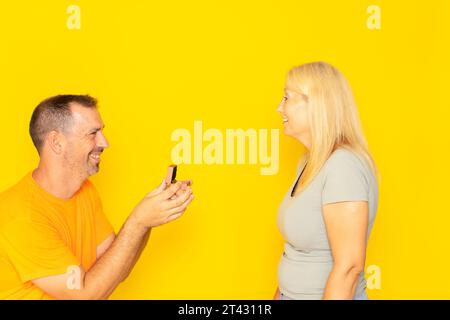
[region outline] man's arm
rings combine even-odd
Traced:
[[[97,248],[97,260],[107,251],[114,241],[116,237],[114,233],[112,233],[109,237],[102,242]],[[126,273],[126,275],[130,274],[131,270],[132,270],[139,259],[141,255],[142,252],[146,246],[151,232],[151,230],[149,230],[145,236],[144,240],[141,243],[140,247],[134,257],[129,269]],[[120,281],[124,281],[126,278],[126,276],[125,277]]]
[[[113,232],[99,245],[97,247],[96,251],[97,261],[107,250],[112,244],[116,237],[115,233]],[[131,265],[131,267],[127,274],[129,274],[139,258],[140,258],[142,252],[146,246],[151,232],[151,230],[149,230],[146,235],[144,240],[141,244],[140,248],[136,254]],[[181,194],[187,187],[192,185],[192,180],[186,180],[184,181],[180,181],[182,184],[182,186],[171,199],[173,199],[180,196]],[[158,194],[162,192],[167,186],[164,180],[161,186],[148,194],[149,196],[153,196]],[[121,280],[124,281],[126,277]]]
[[[139,249],[135,255],[133,259],[133,261],[129,269],[126,273],[124,277],[121,281],[124,281],[131,272],[135,265],[139,259],[143,251],[146,246],[149,239],[151,232],[151,228],[147,233]],[[181,184],[181,188],[169,199],[174,199],[181,196],[183,191],[190,186],[192,186],[192,180],[180,180]],[[166,187],[166,183],[164,180],[163,182],[160,186],[160,187],[154,190],[147,195],[151,196],[154,196],[162,192]]]
[[[102,243],[97,246],[96,251],[96,260],[98,260],[107,250],[112,244],[116,237],[115,233],[113,231]]]
[[[124,278],[128,275],[135,263],[150,233],[151,228],[164,224],[181,216],[193,198],[191,187],[185,188],[176,199],[169,199],[181,189],[181,183],[177,183],[157,195],[146,196],[136,207],[125,222],[117,236],[110,246],[87,272],[80,267],[80,289],[70,289],[68,284],[74,274],[64,274],[40,278],[32,281],[35,285],[56,299],[106,299]]]
[[[149,229],[140,245],[139,249],[137,251],[132,259],[132,262],[128,268],[126,272],[124,272],[124,276],[122,277],[121,282],[125,280],[131,272],[135,265],[139,259],[143,251],[147,244],[151,233],[151,229]]]

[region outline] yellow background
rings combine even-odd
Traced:
[[[369,290],[372,299],[424,298],[449,299],[449,209],[448,202],[449,160],[448,120],[450,116],[448,94],[450,15],[450,2],[445,0],[415,1],[289,1],[279,0],[237,1],[80,1],[43,1],[4,1],[0,9],[0,71],[1,109],[0,132],[2,146],[0,190],[6,189],[36,166],[38,159],[28,135],[28,122],[33,109],[43,98],[60,93],[88,93],[98,98],[111,148],[104,153],[100,172],[93,180],[101,194],[106,211],[117,232],[133,207],[144,194],[160,183],[170,162],[170,152],[175,143],[170,141],[171,132],[179,127],[193,131],[194,120],[202,120],[204,129],[265,128],[282,128],[280,115],[274,112],[281,98],[285,73],[293,66],[315,60],[325,60],[340,68],[351,82],[358,104],[362,123],[372,152],[381,172],[379,211],[368,248],[367,265],[375,264],[381,267],[381,290]],[[272,298],[276,285],[276,270],[283,242],[276,226],[276,212],[281,199],[294,178],[297,161],[304,149],[293,139],[280,135],[280,170],[276,176],[259,175],[260,165],[180,165],[179,178],[193,178],[197,198],[183,218],[153,231],[149,244],[131,275],[111,297],[117,299],[151,299]],[[381,30],[368,30],[366,8],[372,4],[382,7]],[[81,30],[69,30],[66,25],[68,6],[73,4],[81,7]]]

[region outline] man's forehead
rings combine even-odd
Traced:
[[[70,106],[73,122],[83,125],[90,126],[98,126],[103,127],[103,122],[97,108],[93,107],[87,107],[82,105],[78,103],[71,103]]]

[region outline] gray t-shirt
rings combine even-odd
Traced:
[[[292,198],[291,193],[295,184],[306,164],[305,156],[300,161],[296,179],[282,201],[278,213],[278,227],[285,240],[284,250],[278,268],[278,284],[281,293],[293,299],[322,299],[327,280],[333,265],[333,260],[322,212],[322,206],[326,204],[345,201],[368,201],[369,213],[369,218],[367,238],[368,239],[376,214],[378,203],[378,187],[376,179],[369,167],[357,154],[347,149],[339,148],[332,153],[311,183]],[[362,272],[355,293],[355,297],[365,293],[366,283]]]

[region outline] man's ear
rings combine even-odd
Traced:
[[[62,153],[64,144],[65,144],[64,137],[59,131],[53,130],[47,134],[47,143],[50,148],[54,153],[58,155]]]

